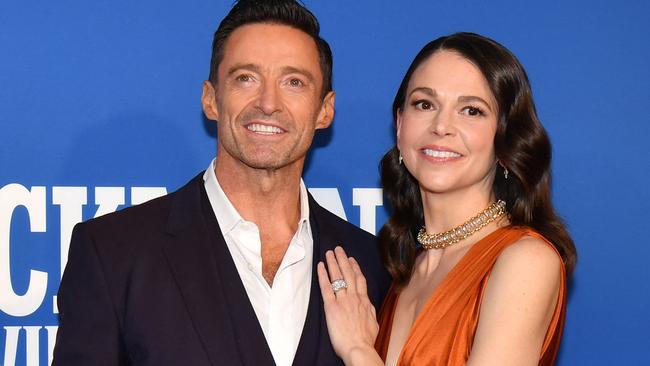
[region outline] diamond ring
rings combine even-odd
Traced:
[[[332,290],[336,293],[341,290],[343,289],[347,289],[348,287],[348,285],[346,281],[342,279],[338,279],[331,282]]]

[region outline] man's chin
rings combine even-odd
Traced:
[[[257,147],[253,149],[246,149],[232,150],[224,149],[218,153],[224,162],[229,161],[224,165],[236,169],[237,166],[258,170],[276,170],[294,167],[302,170],[303,163],[305,159],[306,151],[302,154],[296,154],[297,156],[288,152],[279,152],[275,149]]]
[[[241,160],[245,165],[253,169],[264,170],[276,170],[284,168],[292,165],[292,160],[288,158],[271,158],[267,156],[266,157],[254,158],[246,158]]]

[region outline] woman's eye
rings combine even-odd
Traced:
[[[425,100],[420,100],[416,101],[412,104],[418,109],[425,110],[429,110],[433,109],[433,105],[432,103]]]
[[[477,107],[469,106],[464,108],[463,107],[462,113],[467,115],[470,116],[480,116],[484,114],[483,110]]]

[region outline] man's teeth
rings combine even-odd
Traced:
[[[437,158],[452,158],[461,157],[461,154],[455,152],[449,151],[442,151],[438,150],[424,149],[423,151],[426,155]]]
[[[246,126],[247,129],[253,132],[267,134],[276,134],[281,133],[284,131],[278,127],[260,124],[251,124]]]

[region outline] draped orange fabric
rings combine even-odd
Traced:
[[[416,366],[431,365],[464,365],[468,359],[477,327],[482,297],[492,268],[500,253],[511,244],[526,235],[540,238],[555,250],[551,243],[531,229],[518,227],[507,227],[498,229],[475,244],[451,271],[429,298],[414,322],[402,350],[397,364],[401,366],[408,365]],[[565,319],[566,299],[566,275],[563,267],[560,288],[555,310],[545,337],[540,357],[539,365],[553,365],[559,346]],[[380,356],[385,361],[388,348],[394,313],[399,294],[391,287],[382,307],[379,317],[380,330],[375,346]]]

